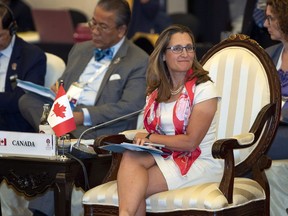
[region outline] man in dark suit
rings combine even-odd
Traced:
[[[20,88],[16,86],[16,78],[23,80],[30,81],[37,84],[42,85],[44,84],[44,79],[46,71],[46,57],[44,52],[37,47],[24,41],[16,35],[17,25],[12,12],[6,5],[0,3],[0,73],[0,130],[9,131],[16,131],[29,132],[34,129],[29,124],[22,116],[19,110],[18,103],[19,98],[24,94],[24,91]],[[3,213],[9,215],[10,211],[5,211],[10,208],[7,202],[12,193],[12,197],[11,199],[14,206],[19,202],[10,190],[6,184],[2,183],[0,188],[1,196],[1,205]],[[21,212],[21,215],[28,215],[27,212]]]
[[[0,71],[0,130],[29,132],[33,130],[29,123],[21,116],[18,105],[18,99],[25,93],[22,89],[16,86],[16,78],[23,80],[30,81],[37,84],[43,85],[46,71],[46,57],[44,52],[37,47],[24,41],[16,35],[17,25],[12,12],[6,5],[0,3]]]

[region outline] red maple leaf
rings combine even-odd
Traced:
[[[63,105],[59,106],[61,105],[57,102],[54,106],[53,111],[56,115],[58,118],[58,116],[62,118],[65,118],[66,107]]]

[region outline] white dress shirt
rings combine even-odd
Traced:
[[[13,48],[15,41],[15,36],[13,36],[11,41],[7,48],[1,51],[0,64],[0,92],[5,92],[5,83],[8,67],[8,66],[13,49]]]

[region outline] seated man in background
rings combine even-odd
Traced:
[[[148,62],[148,55],[141,49],[126,38],[127,29],[130,21],[131,14],[129,6],[126,0],[99,0],[89,24],[92,34],[92,41],[88,41],[76,44],[70,52],[66,69],[60,79],[64,81],[64,87],[67,93],[72,85],[77,85],[81,92],[80,97],[76,98],[77,104],[73,112],[77,128],[71,132],[72,136],[78,138],[82,132],[92,126],[109,121],[122,116],[143,109],[145,102],[146,78],[146,70]],[[37,131],[44,103],[54,103],[52,101],[36,95],[26,94],[21,98],[19,103],[21,112]],[[104,134],[115,134],[124,130],[136,128],[137,118],[136,115],[131,118],[108,125],[95,130],[91,130],[82,137],[85,139],[93,139],[98,136]],[[53,215],[53,194],[49,193],[30,202],[29,208],[35,210],[33,215]],[[100,51],[105,51],[107,55],[101,55]],[[50,88],[55,90],[55,85]],[[81,200],[79,200],[79,205],[81,205]],[[74,211],[73,214],[77,215]]]
[[[14,18],[13,12],[4,4],[0,3],[0,66],[0,102],[1,100],[0,109],[0,130],[11,131],[19,131],[26,132],[33,131],[33,129],[27,121],[22,117],[18,107],[18,99],[25,93],[22,89],[16,86],[16,78],[23,80],[30,81],[37,84],[43,85],[46,71],[46,57],[44,52],[37,47],[24,41],[15,34],[17,30],[17,24]]]
[[[76,99],[77,103],[73,113],[78,128],[70,133],[77,139],[83,131],[90,127],[119,117],[134,112],[143,108],[145,101],[145,93],[146,83],[145,76],[148,58],[148,55],[125,37],[130,18],[130,10],[127,2],[120,0],[112,0],[110,1],[99,1],[94,13],[93,18],[88,22],[92,33],[92,41],[88,41],[81,43],[77,43],[72,49],[69,55],[66,69],[63,74],[59,79],[64,81],[64,87],[68,95],[70,86],[79,86],[81,92],[80,97]],[[48,103],[52,104],[53,101],[36,95],[26,94],[20,100],[20,108],[21,112],[27,121],[29,121],[36,131],[38,130],[43,104]],[[94,138],[102,134],[114,134],[127,129],[135,128],[137,118],[135,115],[134,118],[119,122],[97,130],[85,134],[83,138]],[[109,52],[109,55],[98,57],[100,51]],[[55,91],[56,87],[55,85],[50,88]],[[118,9],[114,4],[119,6]]]
[[[22,89],[16,86],[16,78],[23,80],[32,82],[40,85],[44,85],[44,79],[46,71],[46,57],[44,52],[37,47],[24,41],[16,35],[17,27],[13,12],[4,4],[0,3],[0,102],[0,130],[9,131],[31,132],[33,129],[30,125],[21,115],[18,105],[18,99],[25,93]],[[21,208],[22,203],[21,199],[24,197],[16,197],[12,195],[13,191],[9,188],[5,182],[3,181],[0,188],[1,198],[1,206],[3,215],[10,215],[10,213],[7,209],[7,203],[12,203],[13,206],[17,206],[17,208]],[[14,212],[12,215],[27,215],[27,212],[22,212],[19,214]]]

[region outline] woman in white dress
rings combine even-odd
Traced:
[[[146,208],[145,199],[155,193],[205,182],[220,181],[223,171],[223,162],[212,157],[211,150],[212,145],[215,140],[215,114],[217,109],[218,95],[214,86],[208,75],[197,60],[195,50],[195,41],[192,33],[187,27],[179,25],[172,25],[163,31],[158,38],[154,51],[151,55],[147,75],[147,99],[144,114],[144,125],[148,133],[137,133],[134,139],[135,144],[142,145],[147,142],[165,144],[164,150],[167,154],[163,156],[144,152],[137,152],[125,151],[118,171],[117,182],[119,201],[119,216],[125,216],[131,215],[144,216]]]

